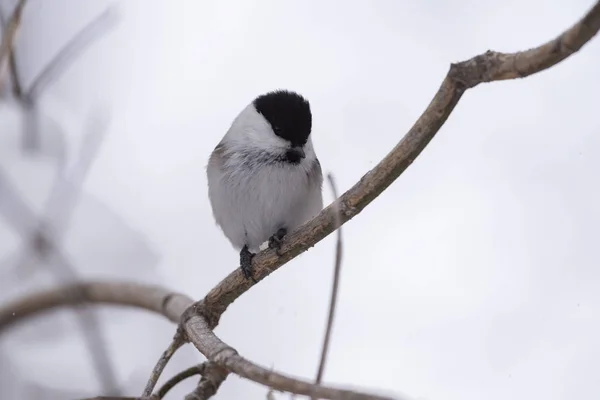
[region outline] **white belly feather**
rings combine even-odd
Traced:
[[[322,180],[321,168],[316,160],[311,161],[305,160],[297,165],[287,164],[263,165],[250,171],[227,171],[223,163],[211,159],[207,171],[210,201],[216,221],[232,244],[238,251],[246,244],[251,251],[256,252],[259,246],[266,241],[280,228],[285,228],[290,232],[319,213],[323,206],[321,190]]]

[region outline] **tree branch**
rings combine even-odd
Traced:
[[[5,25],[2,34],[2,39],[0,43],[0,73],[3,67],[5,58],[10,58],[13,51],[14,43],[18,29],[19,29],[23,11],[25,5],[28,0],[19,0],[11,16]]]
[[[159,399],[161,399],[173,388],[178,384],[184,380],[194,376],[203,374],[206,368],[206,363],[201,363],[203,364],[196,365],[186,369],[180,372],[171,378],[166,382],[161,387],[157,392],[155,396]]]
[[[0,333],[26,319],[57,308],[68,306],[76,306],[84,304],[97,304],[134,307],[162,315],[172,322],[177,323],[185,309],[194,301],[185,295],[171,292],[160,287],[126,282],[100,282],[87,282],[58,286],[52,289],[37,292],[5,304],[0,309]]]
[[[230,371],[242,377],[280,391],[313,397],[335,400],[392,400],[392,397],[383,396],[336,388],[316,385],[300,379],[287,376],[273,371],[253,363],[240,356],[236,350],[220,340],[212,331],[204,317],[196,315],[187,319],[184,328],[190,342],[204,355],[210,360],[226,368]]]
[[[316,384],[320,384],[324,373],[332,330],[338,292],[342,259],[342,248],[343,244],[342,239],[342,235],[340,211],[336,209],[336,222],[337,236],[334,268],[334,272],[328,317],[322,348],[320,361],[317,374],[315,381]],[[333,176],[329,173],[328,178],[334,198],[338,198],[337,188]]]
[[[170,344],[167,348],[162,354],[152,371],[148,381],[143,392],[142,396],[150,396],[156,385],[166,366],[170,360],[177,350],[181,348],[186,342],[182,331],[178,328]]]
[[[213,362],[206,362],[204,371],[202,373],[202,377],[196,387],[192,392],[185,396],[185,400],[207,400],[216,394],[220,386],[228,376],[229,372],[227,370]]]
[[[12,93],[19,99],[23,94],[21,82],[16,63],[16,59],[14,49],[14,45],[10,52],[9,57],[9,73],[12,79]],[[0,7],[0,27],[4,30],[7,23],[3,12]],[[14,9],[17,10],[19,5]],[[22,12],[22,9],[18,12]]]
[[[488,51],[471,59],[451,65],[448,73],[431,102],[409,131],[391,151],[373,169],[368,172],[351,188],[313,219],[292,233],[283,241],[279,256],[271,249],[263,250],[253,258],[253,268],[255,280],[260,281],[289,261],[312,247],[334,231],[336,226],[336,209],[341,210],[342,224],[356,216],[398,178],[411,164],[433,138],[448,118],[467,89],[472,88],[481,83],[524,77],[548,69],[576,52],[596,34],[600,28],[600,0],[590,10],[580,21],[556,38],[538,47],[526,51],[514,53],[503,53]],[[207,294],[202,303],[202,308],[213,329],[217,325],[220,317],[229,305],[255,284],[244,278],[240,270],[238,267]]]
[[[193,300],[182,294],[174,293],[160,287],[133,283],[105,282],[91,282],[62,286],[28,295],[7,304],[0,308],[0,334],[25,319],[59,307],[86,304],[100,304],[136,307],[160,314],[173,322],[178,322],[189,309],[194,306]],[[379,396],[348,390],[316,385],[306,381],[281,374],[255,364],[241,357],[236,350],[220,340],[209,327],[207,322],[201,315],[192,315],[184,326],[185,332],[190,342],[209,360],[226,369],[252,381],[274,388],[275,390],[335,400],[392,400],[392,397]]]

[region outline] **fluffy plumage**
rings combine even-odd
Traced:
[[[320,212],[323,206],[322,193],[323,178],[320,164],[315,153],[311,139],[312,118],[308,101],[296,93],[287,91],[275,91],[258,97],[236,117],[230,128],[211,154],[207,168],[209,196],[215,220],[235,248],[255,252],[259,250],[259,246],[268,240],[281,229],[291,232]]]

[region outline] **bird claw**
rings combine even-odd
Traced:
[[[274,249],[277,255],[281,257],[281,248],[283,241],[283,239],[287,233],[287,229],[283,228],[280,228],[276,233],[269,238],[269,241],[268,246],[270,249]]]
[[[252,261],[255,255],[255,254],[250,252],[246,244],[242,249],[240,253],[240,268],[243,274],[246,279],[251,279],[254,283],[258,283],[252,275],[253,271],[252,270]]]

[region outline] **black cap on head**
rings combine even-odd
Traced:
[[[305,98],[295,92],[284,90],[277,90],[262,95],[256,98],[253,103],[257,111],[264,116],[271,126],[276,135],[290,142],[294,146],[302,146],[307,142],[312,126],[312,116],[309,103]]]

